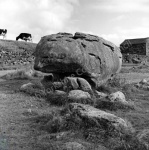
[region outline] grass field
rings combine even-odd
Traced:
[[[25,83],[32,82],[36,83],[40,81],[37,79],[28,79],[26,80],[1,80],[0,83],[0,123],[1,125],[0,132],[1,130],[0,139],[3,143],[0,148],[14,150],[47,150],[62,149],[64,143],[69,142],[76,142],[82,144],[87,150],[91,149],[102,150],[116,150],[115,146],[119,140],[114,138],[108,140],[109,143],[98,140],[94,137],[87,139],[82,135],[82,130],[69,130],[57,132],[51,132],[51,126],[48,122],[52,116],[57,117],[57,112],[65,106],[57,106],[51,105],[43,98],[38,98],[30,95],[26,93],[20,92],[20,86]],[[128,119],[131,122],[137,133],[145,129],[148,129],[149,121],[149,95],[148,91],[137,89],[133,86],[133,83],[127,85],[123,85],[123,87],[113,87],[115,91],[119,90],[122,91],[125,95],[127,99],[131,99],[135,105],[135,109],[131,110],[120,109],[111,111],[107,110],[109,112],[115,114],[120,117]],[[148,76],[148,74],[139,74],[139,77],[136,73],[128,74],[130,73],[121,76],[133,82],[141,80],[140,79]],[[0,73],[0,75],[4,74],[4,71]],[[121,77],[120,73],[119,77]],[[122,148],[118,149],[121,150]]]
[[[42,77],[34,73],[35,77],[31,78],[25,74],[28,70],[32,68],[31,66],[24,66],[20,69],[25,71],[19,71],[20,78],[15,74],[3,77],[5,76],[3,75],[13,72],[13,73],[17,70],[10,70],[9,65],[7,70],[1,70],[0,73],[0,150],[80,150],[81,148],[76,149],[68,147],[70,143],[74,143],[82,146],[82,150],[149,150],[149,139],[146,134],[146,141],[139,141],[137,135],[143,131],[146,133],[149,132],[149,94],[148,90],[139,89],[134,86],[135,83],[140,81],[145,78],[149,79],[149,70],[148,66],[137,68],[139,66],[135,66],[131,65],[123,65],[122,71],[117,76],[117,77],[104,87],[103,90],[109,93],[116,91],[121,91],[126,95],[126,100],[131,101],[134,107],[130,109],[127,108],[115,107],[115,109],[110,109],[99,106],[102,110],[116,115],[117,116],[127,120],[131,123],[134,129],[134,133],[126,133],[123,135],[120,133],[115,133],[111,131],[107,131],[97,128],[80,128],[76,125],[71,122],[73,124],[68,124],[68,128],[63,128],[63,119],[60,112],[67,106],[67,103],[60,106],[53,105],[47,100],[45,95],[37,95],[41,92],[40,85],[40,81]],[[8,51],[21,51],[26,49],[29,50],[33,50],[37,44],[23,42],[4,40],[0,40],[0,49]],[[30,90],[26,92],[20,91],[20,87],[24,84],[29,83],[29,82],[34,83],[38,88],[28,89]],[[133,66],[135,68],[133,71]]]

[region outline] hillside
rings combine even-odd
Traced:
[[[0,70],[17,69],[25,65],[29,65],[30,64],[34,61],[34,57],[32,55],[35,49],[37,44],[35,43],[20,41],[4,40],[0,40]]]
[[[35,49],[36,45],[36,43],[27,42],[21,41],[6,40],[0,40],[0,50],[9,51],[20,51],[24,50],[33,51]]]

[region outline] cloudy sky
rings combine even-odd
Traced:
[[[0,0],[0,29],[8,29],[7,39],[15,40],[16,36],[22,32],[31,33],[33,36],[33,41],[37,44],[42,36],[60,32],[69,32],[74,34],[76,32],[82,32],[97,35],[106,39],[114,43],[119,46],[119,45],[124,39],[133,38],[149,37],[149,0]]]

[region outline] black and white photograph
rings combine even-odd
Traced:
[[[149,150],[149,0],[0,0],[0,150]]]

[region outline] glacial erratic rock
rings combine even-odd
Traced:
[[[93,86],[99,86],[104,83],[110,78],[120,71],[122,62],[122,55],[119,48],[110,42],[107,41],[97,36],[81,33],[76,32],[74,36],[72,34],[66,33],[62,33],[54,34],[42,37],[36,48],[35,53],[34,51],[35,60],[34,69],[46,73],[53,73],[58,74],[62,77],[70,76],[74,76],[81,77],[85,79]]]

